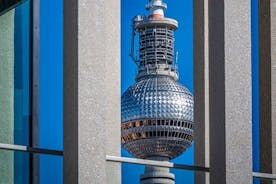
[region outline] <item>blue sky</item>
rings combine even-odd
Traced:
[[[169,1],[163,1],[168,4],[168,8],[165,12],[165,16],[167,17],[176,19],[179,23],[179,27],[175,33],[176,44],[175,45],[175,51],[178,51],[179,55],[178,60],[179,73],[180,77],[179,82],[186,86],[193,93],[193,10],[192,0],[187,0]],[[131,85],[135,82],[136,66],[129,56],[130,51],[131,35],[132,28],[131,23],[132,18],[136,15],[147,15],[147,11],[145,10],[145,6],[148,2],[148,0],[122,0],[121,3],[121,59],[122,57],[121,65],[122,69],[121,78],[122,85],[121,86],[121,94]],[[139,184],[139,175],[143,173],[144,167],[128,164],[123,164],[122,175],[123,173],[123,184]],[[172,172],[176,174],[176,183],[193,184],[193,172],[180,170],[173,170]],[[173,161],[177,163],[193,165],[193,146],[182,155]],[[122,156],[131,156],[124,150],[122,150]]]
[[[42,148],[58,150],[63,150],[63,76],[63,4],[63,0],[41,0],[40,3],[40,52],[40,128],[40,147]],[[61,184],[63,179],[62,170],[63,165],[62,157],[47,155],[40,155],[40,184]]]

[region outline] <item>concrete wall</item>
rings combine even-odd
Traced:
[[[252,184],[252,113],[251,60],[251,0],[209,0],[209,64],[210,120],[210,182],[213,184],[232,184],[243,183]]]
[[[272,92],[271,91],[272,98],[272,173],[276,174],[276,2],[275,0],[271,0],[271,60],[272,64],[271,71],[272,76],[271,77],[271,82],[272,88],[271,86]],[[274,184],[276,184],[276,181],[274,181]]]
[[[12,10],[7,13],[1,16],[0,17],[0,79],[0,125],[1,125],[0,132],[0,143],[6,143],[13,144],[14,140],[14,10]],[[0,150],[0,184],[12,184],[14,181],[14,159],[13,152]]]
[[[91,183],[120,183],[120,166],[105,162],[105,155],[111,155],[120,156],[120,51],[120,1],[72,0],[64,1],[64,107],[64,183],[78,183],[82,184]]]
[[[195,165],[201,165],[210,166],[210,183],[215,184],[221,184],[252,183],[252,122],[251,118],[252,114],[251,108],[252,106],[251,66],[251,4],[249,0],[194,0],[194,51],[195,110],[194,115],[197,123],[195,137]],[[205,183],[209,183],[209,176],[197,173],[195,175],[195,183],[201,184]]]
[[[194,15],[193,13],[194,19],[194,104],[195,102],[194,109],[195,131],[194,141],[195,145],[194,155],[195,159],[195,165],[209,167],[209,48],[208,13],[208,0],[194,0]],[[209,173],[195,172],[195,183],[198,184],[209,183]]]

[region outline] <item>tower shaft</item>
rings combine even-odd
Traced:
[[[166,168],[154,166],[146,166],[145,171],[145,172],[140,178],[140,184],[175,184],[175,178],[174,174],[170,173],[169,168]]]
[[[169,168],[154,166],[146,166],[145,171],[145,172],[140,178],[140,184],[175,184],[175,178],[174,174],[170,173],[170,172]],[[168,161],[168,158],[164,157],[151,157],[150,160],[167,161]]]

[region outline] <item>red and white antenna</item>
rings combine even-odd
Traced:
[[[167,9],[167,4],[163,3],[162,0],[150,0],[149,4],[145,6],[147,7],[146,8],[149,12],[149,18],[151,19],[155,19],[164,18],[164,10]]]

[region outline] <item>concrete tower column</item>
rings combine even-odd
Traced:
[[[120,156],[120,144],[121,146],[120,133],[121,118],[120,111],[120,1],[108,0],[103,1],[93,0],[66,0],[64,3],[64,183],[69,184],[108,183],[112,183],[117,184],[121,183],[120,175],[121,171],[119,164],[106,163],[106,155]]]
[[[209,0],[208,6],[209,10],[209,67],[210,119],[210,183],[215,184],[234,184],[241,183],[252,184],[252,107],[251,52],[251,0]]]
[[[140,177],[140,184],[157,184],[155,183],[175,184],[175,178],[174,174],[170,173],[170,169],[169,168],[153,166],[145,166],[145,172]],[[147,159],[159,161],[169,161],[169,158],[163,157],[150,157],[152,158],[147,158]]]
[[[195,126],[194,144],[195,148],[194,153],[195,165],[209,167],[209,44],[208,11],[208,0],[194,0],[194,14],[193,12],[194,20],[194,104],[194,119],[196,123]],[[209,184],[209,173],[195,172],[194,180],[196,184]]]
[[[169,168],[160,167],[152,166],[146,166],[145,170],[145,174],[141,175],[140,180],[140,184],[154,184],[158,183],[175,184],[175,178],[174,174],[170,173]]]

